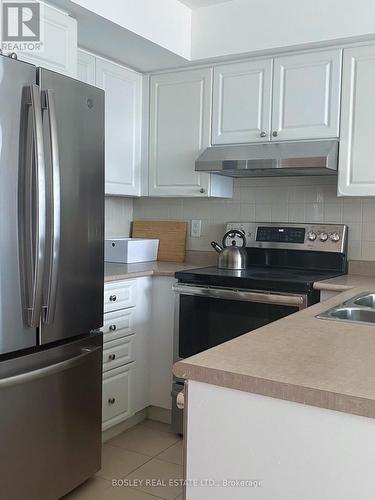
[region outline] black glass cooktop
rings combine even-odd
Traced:
[[[323,280],[343,274],[342,272],[334,271],[307,270],[301,269],[280,268],[260,267],[256,266],[243,270],[225,270],[214,267],[207,267],[178,272],[174,275],[180,282],[192,284],[211,286],[280,291],[291,292],[307,292],[312,290],[314,282]]]

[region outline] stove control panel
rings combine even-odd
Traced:
[[[304,250],[334,252],[345,253],[347,246],[347,226],[342,224],[275,223],[232,222],[226,224],[226,231],[237,229],[243,232],[246,238],[248,248],[249,247],[297,249]]]
[[[292,227],[270,226],[264,226],[258,225],[256,232],[256,241],[268,242],[287,243],[304,243],[305,239],[305,232],[306,232],[304,227]]]

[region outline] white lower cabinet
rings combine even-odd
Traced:
[[[173,352],[174,310],[175,299],[172,286],[175,281],[173,277],[149,277],[151,276],[105,283],[104,303],[103,350],[103,410],[102,427],[104,431],[151,405],[165,409],[171,409],[171,399]],[[123,299],[117,301],[117,297]]]
[[[152,376],[150,378],[150,404],[157,407],[167,409],[171,409],[171,393],[173,374],[172,375],[173,357],[173,350],[174,318],[175,298],[172,286],[175,281],[174,277],[167,277],[157,276],[153,278],[152,299],[152,334],[150,340],[151,351],[150,364],[150,371]]]
[[[149,347],[150,337],[149,332],[151,321],[151,295],[152,277],[142,277],[135,279],[131,279],[106,283],[104,295],[103,354],[103,375],[102,428],[105,430],[132,416],[149,405]]]
[[[375,461],[375,419],[294,402],[189,380],[185,408],[186,412],[185,459],[186,500],[277,500],[373,500],[375,496],[375,486],[373,478],[373,465]],[[214,487],[207,487],[207,477],[213,482]],[[200,485],[198,479],[205,479]]]
[[[135,362],[104,372],[103,377],[102,408],[102,429],[105,430],[119,423],[134,414],[134,410],[135,390],[134,386],[135,366]]]
[[[152,318],[152,304],[151,297],[153,286],[153,282],[154,278],[150,277],[141,277],[137,279],[137,298],[135,311],[136,317],[136,341],[135,345],[136,367],[136,378],[135,411],[138,412],[150,405],[150,381],[151,377],[150,366],[150,359],[152,356],[152,352],[150,348],[151,344],[151,340],[155,331]]]

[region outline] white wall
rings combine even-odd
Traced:
[[[258,52],[284,50],[289,47],[343,40],[354,37],[369,37],[375,35],[375,2],[371,0],[316,0],[312,2],[292,0],[263,0],[262,4],[251,0],[235,0],[199,8],[192,10],[178,0],[49,0],[54,4],[76,17],[79,25],[79,43],[86,48],[145,72],[186,66],[189,62],[202,61],[208,62],[214,58],[241,55],[252,55]]]
[[[265,0],[258,2],[251,0],[233,0],[233,1],[205,7],[192,11],[192,60],[198,59],[284,47],[371,34],[375,34],[375,2],[371,0],[315,0],[310,2],[301,0]]]
[[[85,0],[74,0],[74,3],[95,13],[115,23],[120,26],[137,34],[185,58],[189,59],[191,54],[191,9],[176,0]]]
[[[318,177],[302,177],[297,178],[243,179],[235,180],[234,198],[230,200],[200,199],[183,199],[143,198],[134,200],[134,219],[185,220],[202,219],[202,234],[200,238],[191,238],[189,234],[187,245],[189,250],[211,250],[210,240],[220,240],[224,232],[224,224],[229,221],[284,222],[321,222],[346,223],[349,227],[349,259],[375,260],[375,198],[337,198],[336,193],[336,178]]]

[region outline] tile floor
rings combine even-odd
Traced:
[[[182,488],[178,486],[166,486],[159,484],[163,479],[167,484],[169,480],[181,479],[183,474],[183,442],[181,438],[172,432],[169,425],[156,421],[146,420],[112,439],[103,445],[102,468],[94,477],[72,492],[65,496],[63,500],[178,500],[182,499]],[[112,486],[112,479],[123,480],[132,480],[132,486]],[[146,484],[146,480],[156,480],[157,484],[152,485]]]

